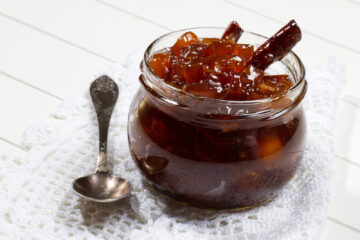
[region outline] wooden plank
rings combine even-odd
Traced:
[[[307,69],[321,65],[327,64],[330,58],[336,62],[334,63],[341,65],[345,70],[345,79],[346,81],[342,93],[338,92],[344,96],[349,96],[351,97],[358,96],[358,89],[360,89],[360,81],[358,81],[358,62],[360,62],[360,55],[350,51],[346,51],[314,37],[304,34],[302,41],[295,47],[295,51],[299,56],[301,58]]]
[[[195,1],[189,0],[175,1],[159,0],[145,1],[147,0],[130,1],[122,2],[115,0],[94,0],[98,2],[114,8],[123,10],[155,23],[164,25],[173,30],[195,27],[200,27],[213,26],[224,27],[232,20],[236,20],[243,25],[244,28],[251,31],[262,32],[265,34],[271,34],[271,29],[268,29],[269,24],[262,25],[264,21],[262,18],[262,22],[252,21],[254,17],[259,18],[252,14],[232,6],[219,0],[199,0]]]
[[[360,150],[359,146],[360,140],[360,109],[359,105],[355,104],[350,101],[342,100],[340,102],[337,113],[337,118],[335,136],[335,153],[340,156],[360,165]]]
[[[360,0],[348,0],[349,2],[354,4],[360,6]]]
[[[164,24],[172,29],[180,29],[192,27],[207,26],[225,26],[232,20],[238,21],[246,30],[258,33],[267,36],[274,34],[279,28],[283,26],[283,23],[275,19],[272,20],[249,11],[232,4],[218,0],[202,0],[194,1],[190,0],[176,1],[157,0],[149,1],[144,0],[140,1],[132,1],[120,2],[116,0],[96,0],[100,3],[104,3],[115,8],[121,9],[149,20],[158,24]],[[306,66],[312,67],[326,64],[330,57],[335,57],[338,63],[346,66],[346,74],[347,82],[343,91],[345,95],[354,96],[358,96],[358,89],[360,89],[360,81],[358,81],[358,64],[360,61],[360,54],[350,50],[345,50],[343,48],[322,40],[304,32],[302,41],[294,48],[295,52],[301,57]],[[270,11],[275,8],[272,6],[267,9]],[[199,11],[199,9],[205,9],[205,5],[207,10]],[[317,8],[318,12],[322,9]],[[312,20],[317,18],[311,17]]]
[[[0,71],[4,72],[23,80],[39,88],[58,96],[63,97],[80,95],[88,89],[89,83],[93,80],[93,76],[101,70],[108,68],[109,62],[53,38],[37,32],[30,28],[2,16],[0,16],[0,26],[2,33],[0,48],[1,55],[0,60]]]
[[[321,240],[337,240],[341,239],[352,240],[356,240],[360,239],[360,233],[350,228],[345,226],[339,222],[328,219],[326,223],[325,227],[321,236]]]
[[[349,163],[341,159],[336,157],[334,163],[333,170],[334,174],[332,179],[331,198],[328,213],[329,217],[337,220],[360,231],[360,215],[359,217],[360,209],[360,190],[359,186],[360,178],[360,167]]]
[[[360,36],[357,32],[356,27],[352,24],[360,22],[359,9],[349,2],[341,0],[320,0],[314,1],[308,0],[296,1],[278,0],[268,1],[256,0],[252,1],[240,0],[223,0],[226,2],[231,2],[257,14],[285,23],[292,19],[296,19],[303,30],[307,32],[347,48],[356,50],[360,54],[360,45],[359,47]]]
[[[79,0],[75,1],[69,0],[53,0],[55,1],[39,0],[28,1],[26,0],[7,0],[0,3],[1,9],[8,15],[32,25],[42,30],[78,45],[106,58],[119,62],[124,62],[130,51],[138,47],[144,47],[148,45],[156,38],[164,34],[167,30],[130,15],[96,2],[87,0]]]
[[[1,85],[0,92],[0,108],[3,113],[1,116],[0,133],[0,137],[18,145],[21,145],[22,137],[24,131],[28,125],[44,119],[57,107],[61,100],[56,99],[36,90],[22,84],[4,75],[0,74],[0,81]]]

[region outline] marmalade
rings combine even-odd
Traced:
[[[300,79],[293,79],[288,74],[270,75],[265,71],[273,62],[294,56],[286,56],[290,50],[301,38],[301,34],[295,22],[291,21],[275,35],[257,48],[250,44],[237,44],[244,31],[233,21],[219,39],[212,36],[200,38],[191,31],[182,34],[172,47],[156,50],[145,64],[141,64],[142,72],[140,81],[143,85],[135,96],[130,109],[128,126],[129,144],[132,156],[148,182],[160,192],[175,199],[200,207],[217,209],[250,208],[272,200],[295,173],[303,152],[306,130],[305,118],[300,103],[306,91],[306,83],[301,73],[297,74]],[[161,91],[163,84],[172,86],[179,91],[183,91],[191,104],[186,106],[181,96],[170,96],[169,91]],[[297,94],[293,88],[296,82],[303,84]],[[154,73],[160,80],[155,83],[148,76]],[[294,72],[299,71],[295,66],[284,66],[284,68],[293,68]],[[226,105],[230,101],[234,105]]]
[[[285,92],[292,87],[292,83],[287,75],[265,75],[264,70],[268,65],[269,57],[282,53],[276,52],[277,49],[270,49],[274,53],[268,53],[268,55],[263,57],[265,63],[259,64],[257,57],[265,51],[260,47],[254,54],[254,46],[249,44],[237,44],[236,42],[243,32],[236,22],[232,22],[227,29],[221,39],[215,38],[206,38],[200,39],[191,31],[184,33],[170,49],[155,54],[151,60],[150,65],[154,73],[168,83],[185,91],[195,95],[212,98],[230,100],[253,100],[266,98],[275,96]],[[267,48],[277,46],[278,37],[271,41]],[[290,30],[297,29],[297,27],[291,27],[293,23],[289,22]],[[283,41],[283,45],[293,43],[291,38],[289,42]],[[300,36],[296,36],[295,41],[300,41]],[[263,46],[267,46],[266,42]]]

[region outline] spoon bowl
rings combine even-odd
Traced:
[[[99,172],[101,173],[96,173],[76,179],[73,183],[73,188],[78,195],[89,200],[99,202],[109,202],[116,201],[125,197],[128,196],[132,189],[131,185],[124,179],[105,173]]]
[[[109,124],[112,112],[116,103],[119,91],[115,82],[107,76],[104,75],[96,79],[90,86],[90,93],[95,109],[97,116],[99,128],[99,154],[96,168],[93,174],[75,179],[72,185],[74,191],[80,196],[91,201],[102,202],[113,202],[128,196],[132,189],[131,184],[122,178],[112,175],[111,167],[107,163],[107,141]]]

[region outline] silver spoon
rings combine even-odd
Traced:
[[[121,178],[112,175],[111,167],[107,163],[107,141],[109,124],[112,112],[116,103],[119,91],[115,82],[107,76],[104,75],[93,81],[90,87],[90,93],[95,109],[97,116],[99,128],[99,154],[96,168],[93,174],[76,179],[72,184],[73,188],[78,195],[92,201],[101,202],[112,202],[125,197],[131,192],[132,188],[129,182]]]

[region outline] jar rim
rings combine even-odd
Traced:
[[[197,27],[193,28],[189,28],[177,30],[167,33],[159,37],[152,42],[146,49],[144,54],[144,58],[142,62],[141,67],[143,73],[145,69],[148,74],[147,76],[150,80],[152,84],[151,85],[163,88],[167,92],[171,92],[185,97],[189,97],[197,101],[202,101],[206,102],[210,104],[222,104],[235,106],[238,105],[252,105],[265,104],[270,103],[280,98],[300,90],[300,102],[306,93],[307,85],[305,77],[305,68],[301,60],[296,53],[291,50],[287,56],[290,55],[294,59],[296,63],[299,67],[299,76],[296,77],[294,84],[291,88],[280,94],[265,98],[261,99],[251,100],[232,100],[218,99],[195,95],[173,86],[167,83],[161,78],[160,78],[155,74],[150,66],[150,63],[152,55],[152,50],[157,43],[163,39],[172,35],[183,33],[189,31],[210,29],[208,30],[223,30],[226,28],[220,27]],[[262,35],[248,31],[244,31],[244,33],[248,34],[267,40],[268,38]],[[287,67],[289,67],[286,64],[282,63]]]

